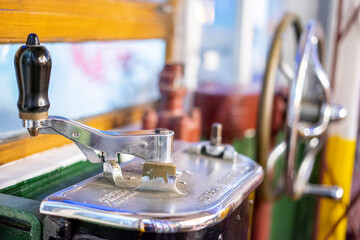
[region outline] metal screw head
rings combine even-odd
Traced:
[[[216,146],[221,145],[222,141],[222,124],[218,123],[213,123],[211,127],[210,140],[210,144],[214,146]]]
[[[237,215],[235,219],[236,221],[240,222],[241,218],[240,215]]]
[[[73,136],[71,137],[78,138],[79,138],[81,134],[79,132],[75,131],[73,131],[71,135]]]

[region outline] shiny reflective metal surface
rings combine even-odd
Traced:
[[[286,170],[285,181],[285,188],[287,193],[294,198],[297,199],[302,196],[305,191],[307,185],[313,168],[316,156],[322,146],[322,142],[325,138],[317,138],[324,134],[327,129],[332,116],[336,115],[335,120],[341,115],[342,107],[334,104],[334,108],[330,103],[330,82],[327,75],[320,62],[319,52],[322,53],[323,35],[323,31],[321,26],[316,20],[311,20],[308,24],[301,36],[299,47],[297,51],[295,67],[295,75],[291,87],[287,112],[286,128],[285,133],[286,148],[285,153],[285,166]],[[300,121],[302,105],[302,99],[305,81],[308,79],[308,71],[313,71],[322,88],[324,95],[324,100],[322,105],[318,122],[311,126],[308,126]],[[311,138],[308,142],[304,158],[297,173],[295,170],[295,160],[297,145],[297,140],[299,135],[306,138]],[[320,195],[327,191],[318,191],[319,196],[337,196],[339,195],[328,193]],[[332,114],[336,110],[339,112]]]
[[[195,154],[199,154],[197,155],[204,154],[210,156],[229,160],[236,161],[238,153],[237,152],[233,146],[228,144],[222,144],[222,124],[218,123],[213,123],[211,128],[210,141],[204,141],[197,143],[192,144],[188,149],[187,151],[190,153]]]
[[[273,200],[280,196],[283,193],[284,189],[284,180],[285,180],[283,176],[280,176],[278,180],[276,174],[276,172],[277,163],[281,160],[285,152],[287,145],[286,147],[286,142],[283,141],[275,147],[270,153],[267,159],[266,165],[265,170],[264,168],[266,178],[265,179],[262,186],[263,186],[264,190],[262,190],[268,192],[268,200]]]
[[[101,131],[62,117],[54,116],[50,116],[49,118],[41,121],[40,125],[42,126],[39,130],[39,134],[57,134],[62,135],[76,143],[85,155],[90,161],[95,163],[110,160],[117,160],[118,153],[130,154],[141,158],[147,161],[168,162],[172,162],[172,155],[173,151],[172,146],[174,132],[168,129],[165,133],[163,131],[157,132],[153,130],[127,131],[128,132],[114,131]],[[97,156],[95,149],[104,153],[102,157]]]
[[[334,198],[338,200],[342,197],[341,191],[339,187],[333,186],[309,185],[309,180],[315,163],[315,159],[318,153],[321,149],[325,140],[324,134],[328,128],[329,122],[340,120],[346,116],[346,111],[342,106],[330,103],[330,82],[327,75],[320,62],[319,53],[322,54],[323,32],[320,24],[316,20],[311,20],[302,34],[296,56],[295,69],[295,73],[291,85],[286,118],[285,141],[281,143],[270,153],[266,170],[268,175],[272,176],[275,170],[275,164],[281,155],[285,154],[284,186],[281,185],[286,194],[296,199],[307,193],[319,196]],[[322,88],[324,99],[321,107],[318,121],[313,125],[301,121],[301,114],[303,107],[303,94],[305,82],[309,80],[308,73],[311,69],[314,73]],[[301,136],[306,142],[305,156],[301,163],[298,171],[295,170],[295,162],[298,140]]]
[[[139,187],[145,180],[142,174],[142,164],[144,160],[137,158],[131,161],[120,164],[126,187],[117,187],[101,174],[64,190],[53,194],[46,198],[41,204],[40,211],[44,214],[82,220],[126,229],[144,232],[156,232],[160,233],[173,232],[194,231],[211,226],[223,220],[235,210],[261,182],[263,176],[263,172],[260,166],[250,159],[239,154],[236,157],[236,161],[212,157],[203,154],[189,153],[189,148],[194,145],[184,142],[175,142],[174,163],[177,167],[176,186],[179,192],[153,191],[144,191]]]
[[[203,154],[214,157],[227,160],[236,161],[238,153],[237,152],[233,146],[228,144],[223,144],[215,146],[212,145],[210,141],[203,141],[201,142],[192,144],[188,149],[187,151],[192,154],[196,154],[198,155]]]
[[[46,119],[38,120],[24,120],[24,126],[28,128],[30,134],[33,136],[40,134],[59,134],[73,141],[88,159],[93,163],[104,163],[104,176],[114,182],[116,186],[125,186],[126,184],[122,175],[122,170],[118,163],[118,154],[128,154],[142,158],[146,161],[166,163],[171,163],[173,160],[173,140],[174,132],[167,129],[144,130],[134,131],[103,131],[96,129],[87,126],[63,117],[55,116],[50,116]],[[102,153],[99,156],[97,152]]]

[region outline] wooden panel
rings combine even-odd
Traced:
[[[33,32],[38,34],[42,42],[50,42],[104,40],[135,39],[158,38],[162,38],[166,39],[172,32],[173,19],[171,13],[161,10],[162,3],[153,3],[144,1],[108,0],[9,0],[0,2],[0,43],[18,42],[23,43],[29,33]]]
[[[0,165],[25,157],[29,155],[43,151],[51,148],[60,146],[66,144],[71,143],[71,141],[62,136],[56,135],[40,135],[36,137],[31,137],[28,135],[22,137],[22,139],[15,139],[11,142],[5,143],[0,145]],[[153,104],[148,104],[146,105],[138,106],[126,109],[116,111],[81,120],[79,122],[83,123],[89,126],[102,130],[107,130],[125,125],[139,121],[142,117],[144,110],[149,107],[154,106]]]
[[[168,32],[166,50],[166,61],[169,62],[175,62],[174,60],[174,56],[175,38],[176,38],[175,33],[176,24],[174,23],[177,23],[177,18],[178,18],[180,13],[179,4],[179,0],[169,0],[169,2],[172,7],[172,16],[171,16],[173,24],[169,25],[168,28]]]

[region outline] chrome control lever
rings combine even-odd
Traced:
[[[19,93],[18,105],[19,113],[19,117],[23,119],[24,125],[29,131],[30,135],[35,136],[39,134],[56,134],[64,136],[74,142],[88,159],[93,163],[104,163],[104,170],[105,176],[109,177],[114,181],[116,185],[123,185],[124,183],[120,166],[117,162],[118,154],[128,154],[139,157],[148,162],[173,163],[173,140],[174,132],[166,129],[162,129],[120,132],[121,131],[102,131],[87,126],[63,117],[55,116],[48,116],[48,110],[50,106],[48,98],[48,90],[51,68],[51,56],[49,52],[45,47],[40,45],[40,42],[36,34],[29,34],[26,45],[20,47],[15,56],[15,64]],[[101,151],[100,157],[96,151]]]
[[[173,140],[174,132],[170,130],[164,129],[129,131],[101,131],[63,117],[55,116],[50,116],[46,119],[40,120],[24,120],[24,125],[30,129],[29,132],[34,131],[33,129],[40,134],[55,134],[64,136],[74,142],[90,162],[95,163],[104,163],[104,176],[115,183],[118,186],[126,186],[125,182],[122,176],[122,170],[117,160],[119,154],[128,154],[139,157],[148,162],[173,163]],[[96,151],[100,151],[102,155],[98,155]]]
[[[103,131],[96,129],[87,126],[63,117],[53,116],[49,116],[49,119],[40,120],[39,134],[55,134],[62,135],[75,143],[89,160],[94,163],[100,163],[104,161],[116,160],[119,153],[134,155],[148,161],[161,162],[168,163],[172,162],[172,153],[173,131],[165,129],[146,130],[134,131]],[[97,150],[103,153],[100,157],[95,151]]]

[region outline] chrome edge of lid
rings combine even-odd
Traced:
[[[225,175],[221,171],[221,178],[217,180],[212,179],[203,184],[209,184],[207,187],[195,185],[194,190],[203,187],[200,192],[193,193],[191,186],[187,186],[189,193],[186,197],[183,208],[176,203],[172,204],[181,212],[172,213],[170,212],[152,211],[143,211],[137,202],[137,196],[132,195],[132,191],[126,192],[128,195],[124,201],[129,205],[120,204],[116,207],[112,206],[107,203],[96,204],[90,200],[85,199],[81,201],[70,198],[78,191],[85,191],[84,189],[94,183],[102,181],[102,174],[93,177],[49,196],[41,203],[40,212],[43,214],[79,220],[116,227],[124,229],[146,232],[169,233],[200,230],[218,223],[231,214],[249,195],[261,182],[263,178],[263,171],[261,167],[251,159],[239,154],[237,157],[238,163],[224,162],[230,170],[231,164],[245,164],[250,167],[243,174],[239,171],[240,175],[235,172],[234,179],[230,178],[229,183],[224,183],[224,191],[217,201],[206,203],[202,203],[198,201],[207,191],[202,190],[211,188],[211,181],[218,182],[228,177],[229,172]],[[193,161],[197,156],[192,156],[184,152],[184,148],[190,147],[188,144],[181,143],[181,147],[176,153],[180,158],[184,158],[183,154],[190,157],[192,160],[183,161]],[[212,161],[225,161],[223,160],[215,160],[207,156],[203,156],[199,161],[211,162]],[[155,200],[159,202],[160,207],[166,208],[166,204],[169,200]],[[180,168],[183,163],[175,158],[175,162]],[[137,195],[147,194],[142,192]],[[156,201],[149,199],[149,205],[151,201]],[[187,179],[192,177],[187,175]],[[147,198],[142,197],[142,201]],[[185,169],[178,168],[180,171]],[[199,181],[196,178],[194,182]],[[191,199],[196,201],[191,202]],[[132,211],[132,208],[137,210]],[[126,173],[126,167],[124,169]]]

